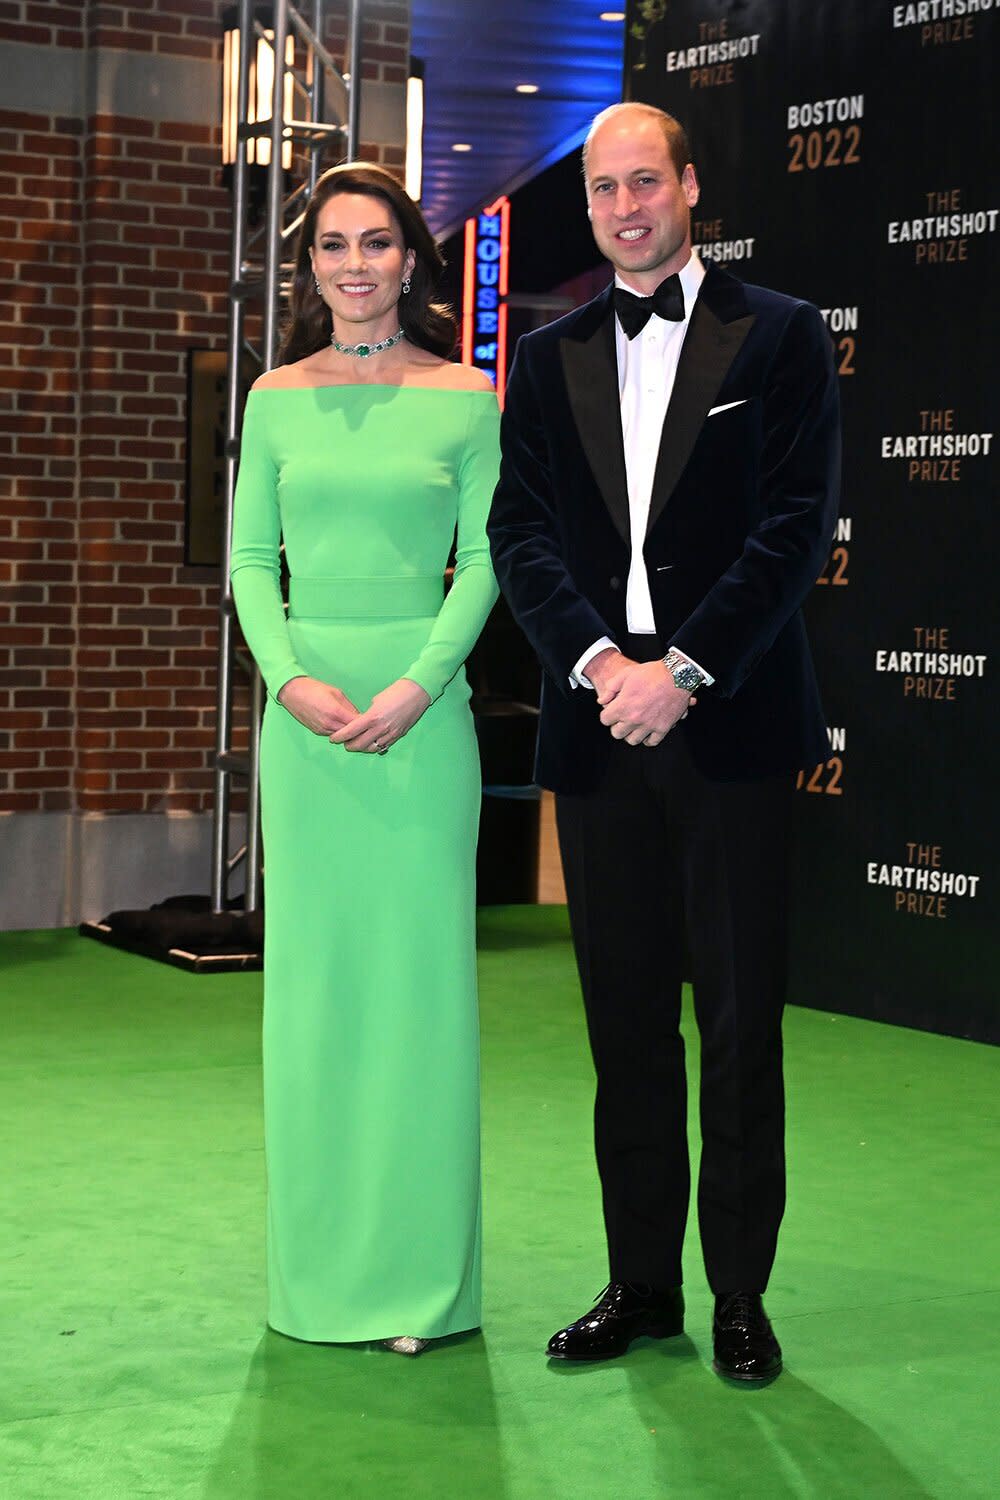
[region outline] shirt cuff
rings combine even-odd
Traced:
[[[593,685],[583,673],[583,667],[595,656],[600,652],[608,648],[616,650],[621,650],[609,637],[605,636],[597,641],[583,653],[576,663],[570,676],[570,685],[574,688],[581,686],[594,691]]]
[[[710,674],[696,661],[686,653],[674,647],[669,648],[677,653],[675,654],[682,658],[696,668],[701,674],[704,680],[704,686],[711,686],[716,679]]]

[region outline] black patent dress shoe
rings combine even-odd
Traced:
[[[761,1295],[753,1293],[734,1293],[716,1296],[713,1326],[714,1360],[713,1367],[717,1373],[728,1379],[748,1384],[764,1384],[776,1378],[782,1370],[782,1352],[762,1305]]]
[[[546,1351],[548,1358],[571,1361],[598,1361],[617,1357],[625,1353],[633,1340],[641,1336],[661,1339],[683,1334],[684,1302],[680,1287],[661,1292],[640,1284],[611,1283],[601,1295],[595,1307],[552,1337]]]

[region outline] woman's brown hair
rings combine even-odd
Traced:
[[[444,267],[443,258],[420,210],[389,171],[374,164],[347,162],[327,170],[319,179],[304,214],[297,245],[290,301],[290,316],[277,363],[285,365],[317,352],[330,344],[332,329],[331,311],[317,291],[309,251],[314,244],[318,214],[331,198],[347,193],[379,198],[392,210],[401,229],[405,248],[415,253],[410,292],[398,301],[400,324],[409,342],[446,359],[454,349],[457,333],[455,317],[447,306],[432,300]]]

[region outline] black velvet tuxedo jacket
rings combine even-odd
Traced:
[[[816,307],[737,280],[710,265],[692,311],[660,440],[644,552],[659,639],[685,652],[716,679],[675,732],[685,736],[696,764],[712,780],[756,779],[817,764],[829,758],[828,738],[800,608],[829,555],[839,494],[839,405],[831,342]],[[556,792],[584,792],[595,786],[612,743],[591,690],[570,685],[571,670],[588,647],[605,635],[622,644],[627,634],[625,604],[631,545],[612,302],[610,287],[593,301],[519,341],[501,424],[502,462],[488,527],[498,581],[544,667],[536,779]]]

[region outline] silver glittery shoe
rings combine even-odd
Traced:
[[[411,1336],[402,1336],[381,1341],[383,1347],[392,1352],[408,1356],[415,1356],[420,1354],[427,1346],[430,1340]]]

